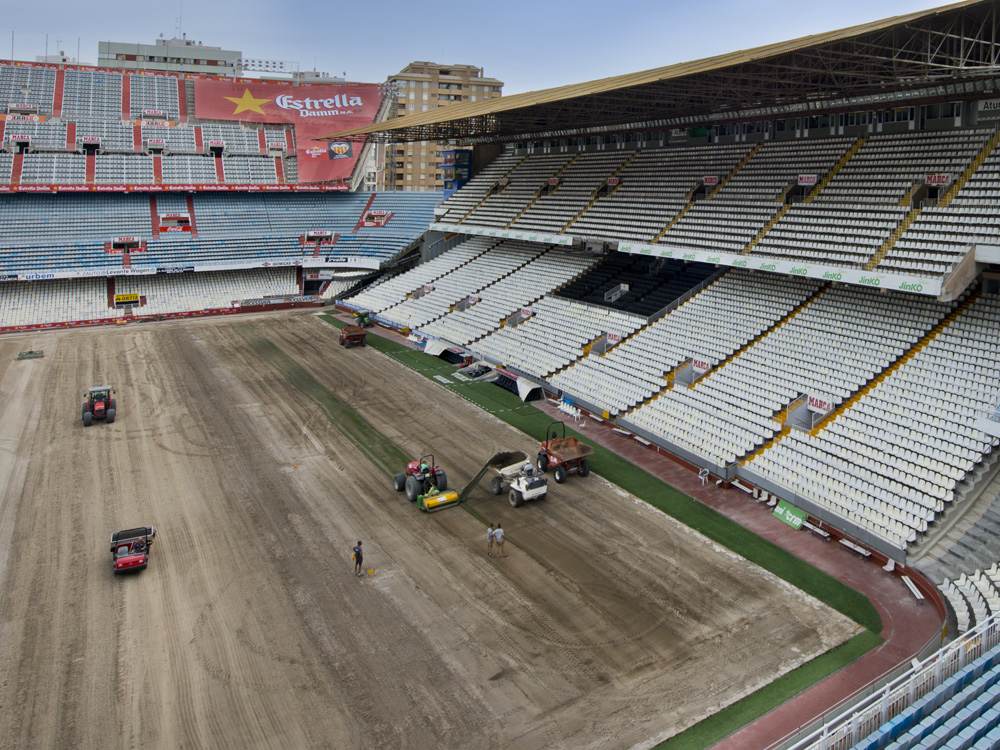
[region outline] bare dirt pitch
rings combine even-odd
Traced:
[[[854,623],[594,477],[552,487],[549,500],[515,510],[481,490],[465,508],[424,516],[392,490],[387,476],[273,362],[259,356],[260,341],[270,341],[406,451],[433,449],[457,486],[496,448],[535,448],[524,435],[371,349],[342,350],[332,328],[310,315],[282,315],[8,337],[0,346],[0,747],[475,748],[628,747],[671,735],[858,632]],[[160,530],[148,571],[129,577],[112,576],[107,545],[112,529],[152,523]],[[119,388],[119,421],[83,429],[78,416],[81,391],[100,380]],[[507,559],[487,559],[484,526],[477,516],[503,522],[510,539]],[[375,577],[354,578],[348,552],[356,539],[364,540]],[[45,349],[45,359],[14,362],[21,349]]]

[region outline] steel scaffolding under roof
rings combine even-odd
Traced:
[[[784,108],[816,111],[852,100],[889,101],[924,92],[929,100],[955,94],[944,85],[987,79],[992,83],[1000,71],[1000,40],[998,34],[1000,0],[967,0],[957,3],[764,46],[638,72],[479,102],[454,104],[328,135],[327,139],[376,139],[394,142],[455,139],[466,142],[500,141],[529,136],[541,137],[604,128],[626,128],[636,123],[723,122],[755,112],[765,114]]]

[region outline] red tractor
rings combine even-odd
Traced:
[[[433,454],[428,454],[408,463],[404,472],[394,476],[394,487],[397,492],[405,490],[407,499],[415,503],[419,495],[424,495],[434,486],[440,491],[447,490],[447,476],[444,470],[436,465]]]
[[[552,470],[555,481],[560,484],[566,481],[569,473],[576,473],[583,478],[589,475],[590,467],[587,457],[592,454],[593,448],[575,437],[567,437],[565,422],[554,421],[547,427],[545,440],[540,444],[538,454],[538,469],[543,472]]]
[[[156,535],[156,527],[140,527],[114,532],[111,537],[110,549],[113,559],[113,574],[141,570],[147,568],[150,550]]]
[[[90,426],[94,420],[103,420],[109,423],[114,423],[116,416],[116,400],[114,396],[114,390],[109,386],[94,386],[84,393],[84,400],[82,406],[82,422],[85,427]]]

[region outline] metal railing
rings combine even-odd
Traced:
[[[803,736],[790,736],[772,745],[771,749],[792,750],[848,750],[922,697],[930,693],[967,665],[1000,645],[1000,615],[993,615],[922,661],[914,660],[914,664],[905,672],[874,691],[863,689],[864,696]]]

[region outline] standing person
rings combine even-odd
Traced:
[[[504,550],[504,532],[502,528],[502,524],[498,523],[493,533],[497,551],[496,557],[505,557]]]
[[[487,534],[488,550],[488,556],[494,556],[495,532],[494,527],[491,522],[488,528]]]
[[[354,564],[355,562],[354,571],[356,576],[363,576],[363,554],[362,541],[358,540],[356,545],[353,549]]]

